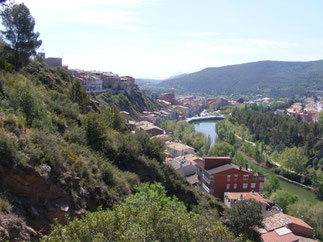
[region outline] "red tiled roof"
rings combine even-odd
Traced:
[[[241,198],[241,194],[243,197],[243,199],[249,200],[247,199],[253,199],[259,202],[267,204],[268,203],[273,203],[270,200],[265,198],[258,193],[256,192],[228,192],[228,194],[232,200],[237,200]]]
[[[228,170],[233,169],[240,170],[240,166],[239,166],[232,164],[228,164],[220,166],[219,167],[208,170],[206,170],[207,173],[211,175],[222,172]],[[252,173],[252,171],[250,171],[243,167],[241,167],[241,171],[249,173]]]
[[[266,233],[262,235],[261,236],[262,241],[267,242],[295,242],[299,241],[297,237],[292,233],[290,233],[280,236],[277,232],[273,231]]]
[[[293,224],[301,226],[308,229],[312,229],[313,231],[313,228],[306,223],[300,219],[292,216],[287,215],[283,213],[278,213],[271,216],[269,216],[263,219],[263,223],[264,227],[267,231],[270,231],[284,226],[289,224]]]
[[[270,200],[263,197],[258,193],[256,192],[250,192],[243,198],[246,199],[253,199],[259,202],[266,203],[266,204],[269,203],[273,203]]]
[[[291,223],[304,227],[308,228],[309,229],[313,229],[313,228],[302,220],[302,219],[287,215],[286,216],[290,219]]]

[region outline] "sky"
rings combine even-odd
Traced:
[[[16,3],[24,2],[29,9],[36,22],[35,31],[39,32],[43,43],[39,50],[45,52],[47,57],[63,57],[63,64],[73,68],[88,70],[109,71],[121,75],[128,75],[138,78],[144,78],[163,79],[173,75],[193,72],[206,68],[264,60],[299,61],[306,61],[323,59],[323,24],[322,17],[323,1],[317,0],[162,0],[57,0],[53,1],[45,0],[15,0]]]

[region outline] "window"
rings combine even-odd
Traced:
[[[249,175],[244,175],[243,178],[243,180],[248,180],[249,179]]]
[[[237,188],[237,184],[234,184],[233,187],[234,190],[238,189]]]
[[[226,190],[229,190],[230,188],[230,184],[226,184]]]
[[[248,187],[248,183],[244,183],[243,185],[243,189],[247,189]]]
[[[251,188],[253,189],[256,188],[256,183],[251,183],[250,189]]]
[[[227,181],[230,181],[231,177],[231,175],[227,175]]]
[[[235,175],[234,178],[234,180],[238,180],[238,175]]]

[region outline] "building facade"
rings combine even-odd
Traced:
[[[194,154],[195,152],[194,148],[191,147],[180,143],[174,142],[166,142],[167,152],[171,154],[172,156],[176,157],[180,156],[184,156],[188,154]]]
[[[225,192],[252,192],[250,191],[260,192],[263,190],[264,176],[259,173],[255,173],[250,169],[246,167],[239,166],[231,163],[231,157],[204,157],[202,162],[197,164],[198,169],[198,173],[199,185],[201,189],[223,200]]]

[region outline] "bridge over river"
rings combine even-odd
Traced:
[[[188,118],[185,120],[189,123],[191,123],[195,121],[201,121],[216,120],[222,120],[226,117],[223,115],[207,115],[209,116],[204,116],[194,117]]]

